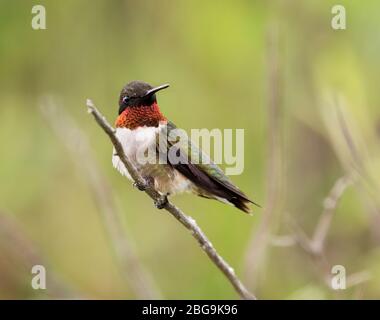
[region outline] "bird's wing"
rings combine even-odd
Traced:
[[[167,152],[169,148],[175,148],[171,152],[175,152],[180,161],[173,161],[170,156],[170,153],[167,159],[168,163],[196,185],[210,194],[222,199],[226,200],[238,208],[246,212],[251,212],[247,204],[252,203],[258,206],[258,205],[249,199],[242,191],[238,189],[224,173],[219,166],[214,163],[198,148],[188,139],[185,143],[181,142],[180,146],[177,145],[175,140],[171,142],[169,138],[165,151]],[[172,122],[168,122],[167,126],[165,127],[167,136],[170,136],[170,132],[177,128]],[[198,161],[194,161],[194,159],[198,159]],[[206,164],[203,160],[207,160]],[[162,152],[162,147],[160,147]]]

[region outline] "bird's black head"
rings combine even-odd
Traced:
[[[166,84],[156,87],[154,87],[142,81],[132,81],[125,86],[122,90],[120,94],[119,103],[119,116],[126,108],[131,107],[150,106],[156,101],[156,97],[155,93],[170,86]]]

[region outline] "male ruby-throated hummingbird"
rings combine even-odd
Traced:
[[[160,112],[155,93],[170,86],[166,84],[155,87],[141,81],[132,81],[123,88],[120,94],[118,116],[116,122],[116,134],[123,147],[125,154],[142,176],[154,186],[155,190],[162,194],[162,200],[156,203],[157,208],[163,208],[167,201],[167,196],[185,192],[191,192],[206,198],[215,199],[232,205],[245,212],[250,213],[249,203],[253,203],[246,195],[236,187],[217,165],[210,161],[206,163],[192,161],[193,157],[187,156],[191,154],[202,159],[202,151],[190,143],[191,150],[183,153],[187,161],[173,161],[168,157],[166,163],[141,163],[138,159],[137,153],[141,146],[154,148],[159,153],[159,145],[157,137],[160,133],[165,131],[169,133],[177,127]],[[131,179],[130,175],[114,150],[112,161],[114,167],[118,169],[120,173]],[[167,140],[167,147],[173,146],[173,142]]]

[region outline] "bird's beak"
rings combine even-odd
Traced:
[[[148,91],[147,92],[145,95],[145,97],[151,95],[152,95],[159,91],[163,89],[165,89],[169,87],[169,84],[165,84],[151,89]]]

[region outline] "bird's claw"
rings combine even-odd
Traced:
[[[167,206],[168,201],[167,196],[161,196],[161,197],[155,200],[154,203],[154,204],[157,209],[161,209],[165,208],[166,204]]]
[[[134,188],[135,186],[138,190],[142,191],[145,191],[147,187],[146,184],[145,184],[138,182],[134,182],[133,185]]]

